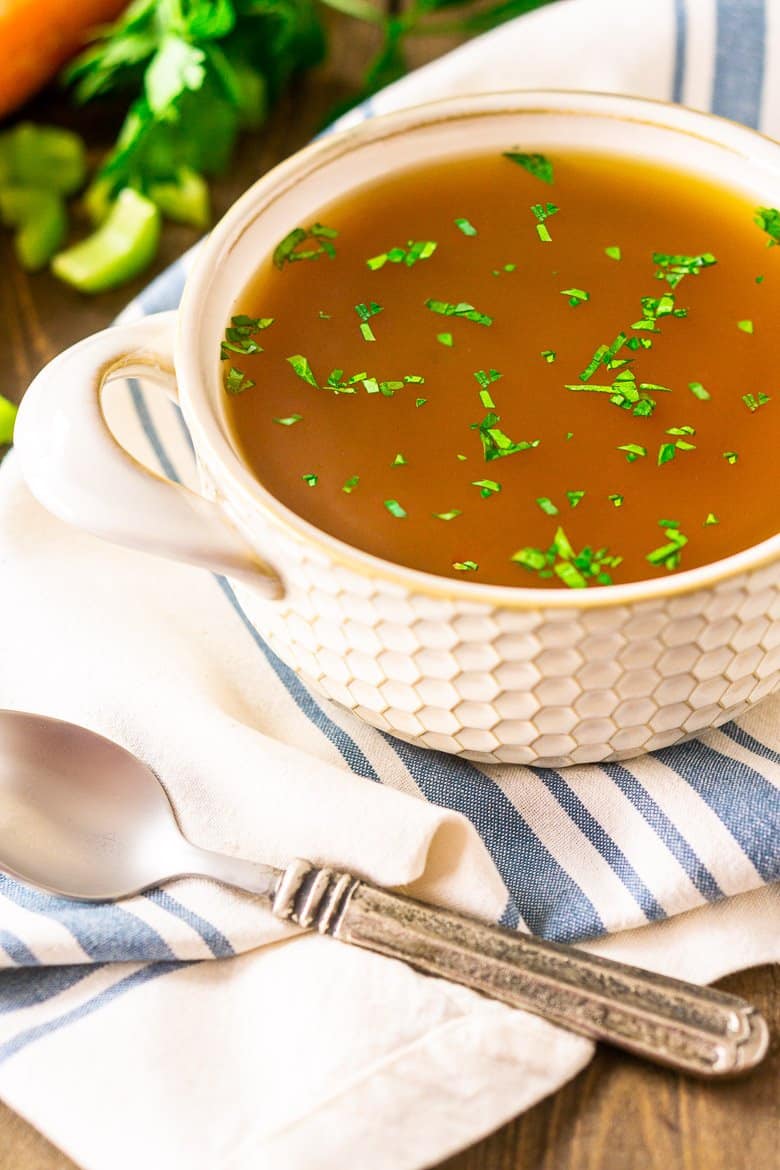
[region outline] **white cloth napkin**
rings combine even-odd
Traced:
[[[777,790],[780,781],[780,699],[768,700],[729,731],[710,733],[687,757],[644,760],[619,775],[585,767],[543,780],[526,769],[478,769],[430,754],[423,760],[307,692],[248,629],[227,585],[194,570],[104,545],[48,517],[29,497],[11,455],[0,472],[0,706],[39,711],[88,725],[138,752],[163,779],[187,835],[207,847],[279,863],[295,854],[342,864],[370,878],[482,916],[568,938],[620,930],[588,946],[627,960],[701,981],[780,956],[778,869]],[[247,898],[201,881],[182,881],[114,908],[65,903],[1,878],[0,890],[0,1060],[0,1095],[88,1170],[155,1170],[182,1165],[198,1170],[418,1170],[467,1145],[552,1091],[587,1063],[593,1046],[541,1021],[385,959],[288,930]],[[780,132],[780,1],[659,0],[651,9],[619,0],[566,0],[491,33],[392,87],[347,120],[452,92],[523,85],[578,86],[674,97]],[[116,404],[116,424],[145,462],[161,456],[185,477],[190,455],[172,407],[134,388]],[[182,265],[134,306],[135,314],[175,303]]]

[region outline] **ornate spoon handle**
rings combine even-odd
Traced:
[[[645,1058],[705,1077],[733,1074],[753,1068],[763,1058],[769,1041],[766,1023],[751,1005],[736,997],[631,967],[570,947],[544,942],[380,889],[346,874],[294,860],[281,876],[273,905],[274,914],[340,940],[400,959],[423,971],[465,985],[512,1006],[533,1012],[574,1032],[623,1048]]]

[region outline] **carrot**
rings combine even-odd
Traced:
[[[125,6],[128,0],[0,0],[0,117],[7,115],[53,77],[64,62],[82,46],[90,30],[96,25],[114,19]]]

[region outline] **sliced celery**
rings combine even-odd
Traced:
[[[150,185],[148,192],[150,198],[168,219],[200,228],[206,228],[210,221],[210,205],[208,187],[202,176],[189,168],[183,166],[178,172],[176,181],[160,182]]]
[[[11,444],[13,437],[14,425],[18,407],[0,394],[0,446]]]
[[[86,153],[83,141],[77,134],[59,127],[42,126],[27,122],[17,125],[0,136],[0,183],[43,188],[65,196],[73,194],[84,184],[87,171]]]
[[[124,188],[119,194],[103,224],[87,238],[55,256],[52,262],[52,271],[61,279],[84,293],[98,293],[113,288],[141,272],[153,259],[157,249],[160,232],[160,212],[154,203],[131,188]]]
[[[28,271],[35,271],[45,266],[61,246],[67,232],[67,217],[63,199],[51,191],[33,187],[13,186],[0,189],[0,217],[5,226],[16,228],[14,247],[21,266]]]

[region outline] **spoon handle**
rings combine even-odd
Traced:
[[[764,1057],[768,1042],[767,1024],[751,1005],[736,997],[636,968],[567,946],[544,942],[520,933],[494,926],[375,887],[348,874],[294,860],[283,873],[273,903],[274,914],[341,940],[405,961],[424,972],[458,982],[512,1006],[532,1012],[581,1035],[617,1046],[656,1062],[704,1077],[731,1075],[753,1068]]]

